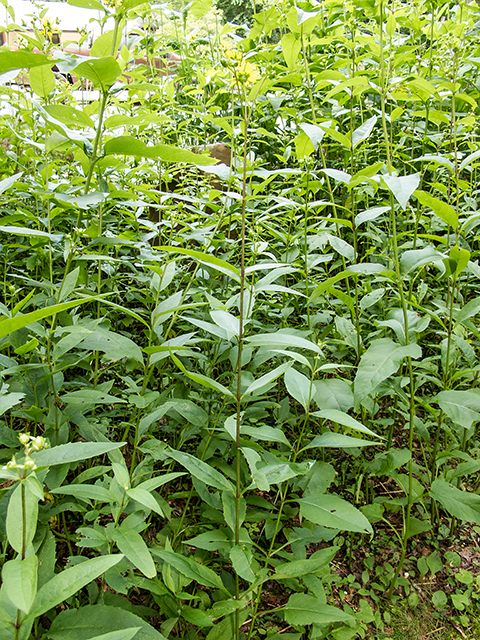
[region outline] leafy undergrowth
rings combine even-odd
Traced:
[[[74,0],[112,18],[86,58],[58,51],[37,29],[27,33],[19,50],[0,49],[0,234],[2,267],[0,314],[0,478],[0,539],[1,545],[0,640],[223,640],[475,637],[479,633],[480,461],[479,325],[478,178],[479,8],[476,3],[390,3],[373,1],[265,4],[250,27],[202,25],[201,38],[189,32],[184,14],[133,0],[116,3]],[[128,19],[144,15],[145,32],[120,40]],[[211,8],[199,0],[186,8],[197,21]],[[154,35],[151,29],[169,19],[174,30]],[[165,55],[170,47],[183,55],[178,65]]]

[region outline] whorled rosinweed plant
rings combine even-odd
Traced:
[[[1,277],[0,364],[1,457],[0,532],[3,564],[0,598],[0,640],[282,639],[366,637],[369,621],[382,626],[382,614],[368,618],[361,597],[370,594],[385,614],[387,600],[411,597],[414,572],[440,574],[441,551],[417,559],[417,544],[434,550],[439,526],[453,541],[465,523],[480,525],[477,422],[480,418],[477,316],[480,312],[478,248],[477,129],[480,12],[475,2],[289,2],[266,4],[242,38],[232,26],[188,34],[180,44],[173,37],[185,15],[174,8],[130,0],[114,3],[72,1],[100,11],[103,32],[86,57],[64,52],[33,30],[19,49],[0,48],[0,205]],[[476,598],[471,583],[467,595],[423,586],[423,597],[435,607],[459,611]],[[227,143],[233,154],[230,168],[201,152],[205,144]],[[359,572],[354,549],[389,560]],[[338,562],[349,571],[349,600],[343,599]],[[127,37],[131,19],[144,16],[145,33]],[[198,0],[189,9],[198,20],[210,7]],[[14,29],[14,7],[6,7],[6,31]],[[172,46],[183,54],[174,67],[167,55]],[[366,591],[373,569],[379,577]]]

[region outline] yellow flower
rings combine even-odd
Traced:
[[[244,84],[252,84],[260,78],[260,74],[255,64],[253,64],[243,59],[235,70],[235,75],[238,82]]]

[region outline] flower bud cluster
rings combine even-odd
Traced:
[[[48,446],[45,440],[42,436],[31,436],[26,433],[19,434],[19,441],[25,448],[25,456],[24,463],[21,465],[16,462],[15,456],[8,462],[4,468],[8,470],[15,470],[13,469],[28,471],[32,471],[37,468],[35,462],[30,456],[31,452],[40,451]]]

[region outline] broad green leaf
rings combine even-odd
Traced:
[[[420,358],[422,354],[421,347],[417,344],[411,344],[402,346],[388,338],[382,338],[372,342],[371,345],[361,358],[355,378],[354,389],[355,406],[358,406],[368,395],[373,394],[379,385],[386,379],[392,375],[397,371],[405,357],[409,356],[416,359]]]
[[[30,53],[22,50],[14,51],[0,50],[0,75],[1,75],[13,70],[36,67],[44,65],[52,65],[53,63],[51,56],[35,53]]]
[[[21,402],[25,396],[25,393],[14,392],[16,393],[9,393],[0,396],[0,416],[13,407]]]
[[[250,346],[254,347],[275,346],[305,349],[316,352],[322,356],[322,351],[318,345],[306,339],[290,333],[276,332],[278,333],[262,333],[246,337],[246,340]]]
[[[104,149],[106,154],[114,154],[146,157],[174,163],[180,162],[199,165],[209,165],[214,164],[218,161],[213,158],[171,145],[159,144],[155,146],[147,146],[142,140],[128,136],[121,136],[109,139],[106,143]]]
[[[361,125],[355,130],[351,133],[352,141],[352,148],[355,149],[360,143],[368,138],[373,130],[378,118],[375,115],[368,119]]]
[[[387,187],[392,193],[399,204],[405,210],[410,198],[417,188],[420,182],[420,173],[416,173],[410,175],[399,177],[391,175],[383,175],[382,179],[385,183]]]
[[[287,33],[282,37],[281,41],[282,51],[285,61],[290,72],[293,72],[295,68],[297,59],[301,48],[301,40],[292,33]]]
[[[379,441],[371,441],[333,432],[327,432],[317,436],[303,449],[306,449],[319,447],[334,448],[341,448],[343,449],[369,446],[383,444]]]
[[[433,482],[429,495],[443,506],[449,514],[463,521],[473,523],[480,526],[480,497],[478,494],[460,490],[444,480],[440,478]]]
[[[234,336],[238,336],[240,329],[240,323],[239,319],[234,316],[226,311],[219,309],[215,309],[210,312],[211,318],[216,324],[227,332],[227,334],[230,334]]]
[[[310,302],[312,302],[330,289],[334,285],[339,281],[355,275],[350,271],[345,270],[325,280],[324,282],[317,286],[310,296]]]
[[[308,136],[304,131],[300,131],[300,133],[296,135],[294,140],[295,144],[295,153],[297,160],[301,161],[310,156],[315,150],[314,145],[311,140]]]
[[[112,493],[103,486],[91,484],[72,484],[53,489],[49,492],[53,494],[70,495],[82,500],[92,500],[95,502],[105,502],[103,503],[114,501],[114,497]]]
[[[38,509],[38,499],[24,482],[19,482],[14,490],[9,500],[6,518],[6,533],[8,541],[14,550],[19,554],[26,552],[35,535],[37,527]]]
[[[190,558],[177,553],[156,548],[152,548],[151,552],[155,555],[178,571],[180,574],[205,586],[219,589],[225,592],[226,590],[219,576],[214,571]]]
[[[462,248],[457,245],[455,245],[450,248],[448,259],[445,259],[444,262],[447,269],[447,275],[451,275],[455,279],[466,268],[469,263],[470,258],[471,254],[467,249]]]
[[[344,412],[352,408],[354,401],[354,397],[351,386],[347,381],[337,378],[326,378],[326,379],[314,381],[315,391],[313,398],[322,411],[327,410],[336,410]]]
[[[314,150],[317,150],[322,141],[325,134],[325,130],[319,126],[314,124],[308,123],[303,123],[299,126],[306,135],[307,135],[314,146]]]
[[[291,366],[291,362],[287,362],[280,365],[268,373],[262,376],[250,384],[244,393],[242,397],[246,396],[253,393],[258,393],[262,391],[278,378]]]
[[[292,367],[291,367],[285,371],[284,379],[287,390],[291,396],[301,404],[306,411],[308,411],[312,393],[314,389],[313,385],[310,379]]]
[[[50,95],[55,88],[55,76],[52,70],[45,65],[37,66],[30,69],[29,76],[30,86],[37,95],[45,99]]]
[[[117,555],[110,555],[93,558],[69,568],[63,570],[46,583],[37,593],[31,610],[29,615],[29,619],[34,619],[45,613],[58,605],[104,573],[109,569],[117,564],[124,556],[119,554]]]
[[[108,634],[115,632],[124,632],[129,629],[141,627],[134,637],[135,640],[166,640],[164,636],[145,621],[131,612],[119,607],[96,605],[89,605],[74,609],[63,610],[56,616],[48,632],[49,640],[94,640],[98,636],[107,635],[105,640],[117,640],[116,637],[109,639]],[[124,640],[122,636],[118,640]]]
[[[329,420],[363,433],[379,438],[382,438],[351,416],[342,411],[331,409],[327,409],[325,410],[318,411],[311,414],[328,420]]]
[[[69,5],[75,6],[83,8],[94,9],[105,13],[105,9],[101,2],[97,0],[68,0]]]
[[[197,20],[201,19],[211,10],[213,0],[194,0],[192,4],[189,9],[189,14],[193,16]]]
[[[303,626],[313,624],[327,625],[338,622],[353,622],[354,618],[340,609],[329,605],[323,604],[316,596],[302,593],[296,593],[291,595],[285,608],[285,619],[288,624],[298,626]]]
[[[106,330],[97,329],[87,335],[79,346],[81,348],[104,352],[107,360],[119,360],[126,357],[135,359],[138,363],[143,363],[143,356],[139,346],[129,338],[118,333]]]
[[[166,516],[163,511],[154,497],[150,492],[138,487],[127,489],[127,496],[138,502],[148,509],[153,511],[157,513],[162,517]]]
[[[375,220],[379,217],[391,209],[389,206],[379,206],[381,207],[376,207],[368,209],[363,211],[355,217],[355,223],[357,227],[365,222]]]
[[[298,500],[301,515],[311,522],[324,526],[337,529],[344,531],[365,532],[373,532],[370,523],[364,515],[350,503],[335,495],[327,494],[315,494]]]
[[[38,559],[36,555],[31,555],[22,560],[18,558],[5,563],[2,570],[2,581],[7,593],[8,597],[15,606],[26,614],[28,614],[33,603],[37,590]]]
[[[477,297],[466,304],[458,313],[454,314],[456,320],[456,324],[461,324],[466,320],[480,313],[480,297]]]
[[[156,568],[147,546],[140,534],[129,528],[120,526],[113,530],[112,535],[112,539],[116,542],[120,552],[124,554],[127,559],[148,578],[152,578],[156,576]]]
[[[246,554],[244,550],[240,546],[236,545],[230,549],[230,559],[232,563],[233,568],[238,575],[243,579],[249,582],[254,582],[255,576],[251,568]]]
[[[262,440],[272,442],[280,442],[290,447],[292,447],[281,429],[267,426],[267,424],[259,427],[241,426],[240,430],[242,435],[247,435],[257,440]]]
[[[112,442],[75,442],[44,449],[41,451],[32,453],[32,457],[38,467],[48,467],[54,465],[66,464],[99,456],[119,448],[125,446],[125,442],[114,443]]]
[[[225,490],[235,494],[235,490],[231,482],[224,477],[221,473],[203,461],[187,453],[168,448],[168,455],[184,467],[195,477],[207,485],[212,486],[220,490]]]
[[[214,622],[211,619],[207,613],[200,609],[196,608],[196,609],[189,607],[184,606],[181,611],[181,615],[184,619],[198,627],[210,627],[214,626]]]
[[[80,271],[80,267],[76,267],[66,275],[61,285],[59,292],[59,296],[58,301],[60,302],[69,296],[76,287]]]
[[[172,359],[181,371],[189,378],[195,382],[201,385],[219,392],[226,396],[234,397],[233,393],[227,388],[223,385],[215,380],[205,375],[188,371],[177,357],[172,353],[171,354]]]
[[[188,256],[232,278],[238,282],[240,282],[240,273],[237,267],[234,266],[225,261],[214,256],[206,253],[194,250],[165,246],[160,246],[157,250],[172,253],[177,253]]]
[[[101,295],[88,297],[50,306],[22,315],[17,315],[11,318],[0,320],[0,339],[19,329],[42,319],[62,312],[74,307],[97,300],[109,294],[103,294]]]
[[[417,189],[414,194],[421,204],[433,210],[435,214],[443,220],[447,224],[451,226],[455,229],[458,225],[458,218],[455,209],[450,205],[426,192]]]
[[[459,171],[461,171],[472,162],[475,160],[480,157],[480,150],[477,150],[468,155],[460,164],[459,167]]]
[[[336,546],[332,546],[315,552],[307,559],[303,560],[294,560],[277,565],[275,569],[275,579],[300,577],[311,573],[315,573],[322,570],[332,561],[340,547]]]
[[[210,551],[216,551],[221,550],[227,552],[231,545],[230,539],[226,535],[222,529],[215,529],[201,534],[183,542],[187,545],[189,545]]]
[[[443,271],[443,262],[444,256],[431,245],[428,245],[421,249],[408,250],[403,253],[400,259],[400,267],[402,275],[405,276],[409,275],[415,269],[426,264],[434,264]]]
[[[93,43],[90,50],[90,57],[98,57],[111,56],[113,52],[118,52],[122,37],[122,29],[120,28],[116,30],[114,29],[106,32],[97,37]],[[113,40],[116,33],[116,41]]]
[[[112,396],[98,389],[92,389],[81,389],[62,396],[61,397],[61,401],[71,405],[80,406],[92,406],[96,404],[106,404],[125,403],[126,400]]]
[[[117,60],[111,55],[106,57],[98,58],[86,60],[75,67],[75,73],[80,76],[86,78],[92,82],[95,87],[99,89],[104,93],[113,85],[122,72]]]
[[[140,630],[140,627],[133,627],[130,628],[113,631],[100,635],[93,637],[88,640],[132,640]]]
[[[480,390],[476,389],[464,390],[466,391],[456,390],[452,390],[442,391],[433,398],[433,401],[438,403],[443,411],[450,417],[452,421],[466,429],[470,428],[472,424],[480,420]]]

